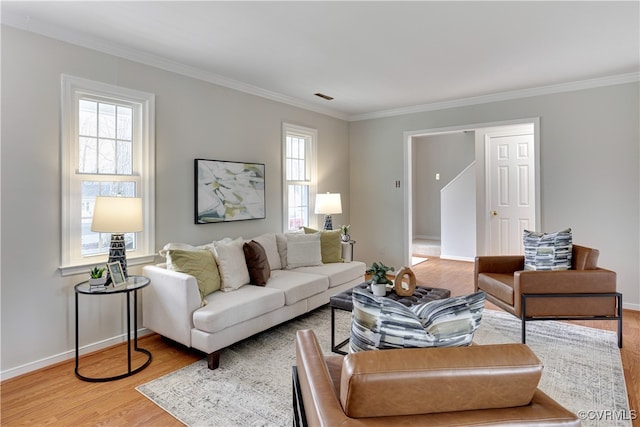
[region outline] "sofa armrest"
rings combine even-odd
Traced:
[[[606,269],[598,268],[594,270],[571,270],[549,271],[519,271],[514,273],[514,295],[528,294],[593,293],[611,293],[616,292],[616,272]]]
[[[191,330],[193,326],[193,312],[201,306],[201,300],[196,279],[190,275],[165,269],[155,266],[144,266],[143,275],[149,278],[151,282],[149,286],[143,288],[143,326],[161,335],[187,346],[191,346]]]
[[[355,418],[412,415],[494,408],[508,408],[526,405],[531,401],[542,373],[543,366],[533,352],[524,344],[503,344],[499,345],[419,349],[401,349],[357,352],[345,356],[341,375],[340,400],[347,416]]]

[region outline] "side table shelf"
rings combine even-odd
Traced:
[[[115,287],[112,284],[104,289],[96,290],[91,288],[88,281],[77,284],[74,288],[75,292],[75,375],[82,380],[92,382],[106,382],[121,379],[132,375],[144,369],[151,363],[152,357],[151,352],[138,346],[137,321],[138,314],[137,304],[138,300],[137,295],[137,291],[149,285],[150,281],[147,277],[130,275],[127,280],[126,284]],[[119,375],[107,377],[88,377],[79,373],[79,295],[96,295],[101,296],[115,294],[122,293],[126,294],[127,312],[127,372]],[[139,367],[132,369],[131,354],[132,356],[132,343],[133,345],[133,350],[140,353],[146,354],[147,360]],[[133,294],[134,315],[133,318],[133,343],[131,337],[131,294]]]

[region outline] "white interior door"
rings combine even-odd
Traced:
[[[536,221],[534,134],[487,134],[485,141],[487,151],[488,203],[489,212],[487,216],[488,226],[489,255],[523,254],[522,235],[524,229],[534,230]]]

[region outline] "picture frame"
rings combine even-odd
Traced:
[[[126,278],[125,278],[121,264],[117,261],[113,262],[107,263],[107,267],[112,283],[114,287],[126,284],[127,282]]]
[[[196,224],[205,224],[266,218],[265,193],[265,163],[257,163],[228,161],[205,159],[194,159],[195,215],[194,220]]]

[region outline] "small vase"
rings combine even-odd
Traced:
[[[374,296],[385,296],[386,294],[386,284],[382,283],[371,282],[371,289],[373,293]]]
[[[106,277],[103,277],[99,278],[90,278],[89,281],[90,286],[104,286],[106,282],[107,278]]]
[[[350,240],[350,235],[346,233],[342,234],[341,235],[341,240],[344,242],[349,242]]]

